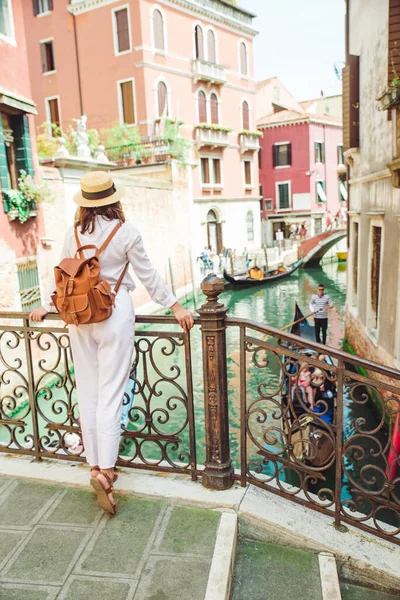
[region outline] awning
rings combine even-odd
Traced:
[[[327,197],[324,189],[321,183],[322,182],[317,182],[317,189],[318,201],[323,202],[327,202]]]
[[[342,182],[341,182],[339,186],[341,195],[344,201],[347,201],[348,199],[348,194],[346,185]]]
[[[37,115],[36,104],[32,100],[24,98],[13,93],[5,90],[0,89],[0,111],[2,106],[5,106],[9,108],[31,114]]]

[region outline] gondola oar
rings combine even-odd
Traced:
[[[302,321],[307,319],[315,314],[316,313],[312,312],[311,313],[296,320],[292,322],[280,329],[282,331],[283,331]]]

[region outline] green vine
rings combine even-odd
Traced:
[[[23,224],[32,216],[31,213],[37,209],[37,204],[43,201],[52,201],[51,193],[45,185],[37,185],[31,176],[27,174],[25,170],[20,170],[20,176],[18,179],[18,189],[2,190],[4,205],[4,209],[7,214],[16,211],[18,220]]]
[[[201,123],[197,125],[196,124],[195,129],[210,130],[224,132],[224,133],[228,133],[232,131],[232,128],[228,127],[226,127],[216,124]]]

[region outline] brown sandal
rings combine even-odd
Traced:
[[[97,477],[97,476],[100,472],[101,469],[100,468],[97,464],[96,466],[92,466],[90,469],[90,477],[93,478]],[[97,472],[94,474],[92,473]]]
[[[99,474],[103,475],[107,481],[109,485],[108,487],[105,487],[103,483],[98,479],[98,474],[96,477],[92,477],[90,482],[96,493],[97,497],[97,505],[101,508],[106,512],[110,514],[115,515],[116,511],[116,504],[111,502],[108,495],[112,493],[113,489],[113,483],[117,480],[118,476],[114,474],[113,482],[107,473],[102,470],[100,470]]]

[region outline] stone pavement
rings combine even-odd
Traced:
[[[87,490],[0,476],[0,600],[120,600],[204,600],[220,515],[218,511],[177,506],[164,501],[143,499],[130,496],[118,496],[118,517],[109,517],[97,508],[93,493]]]

